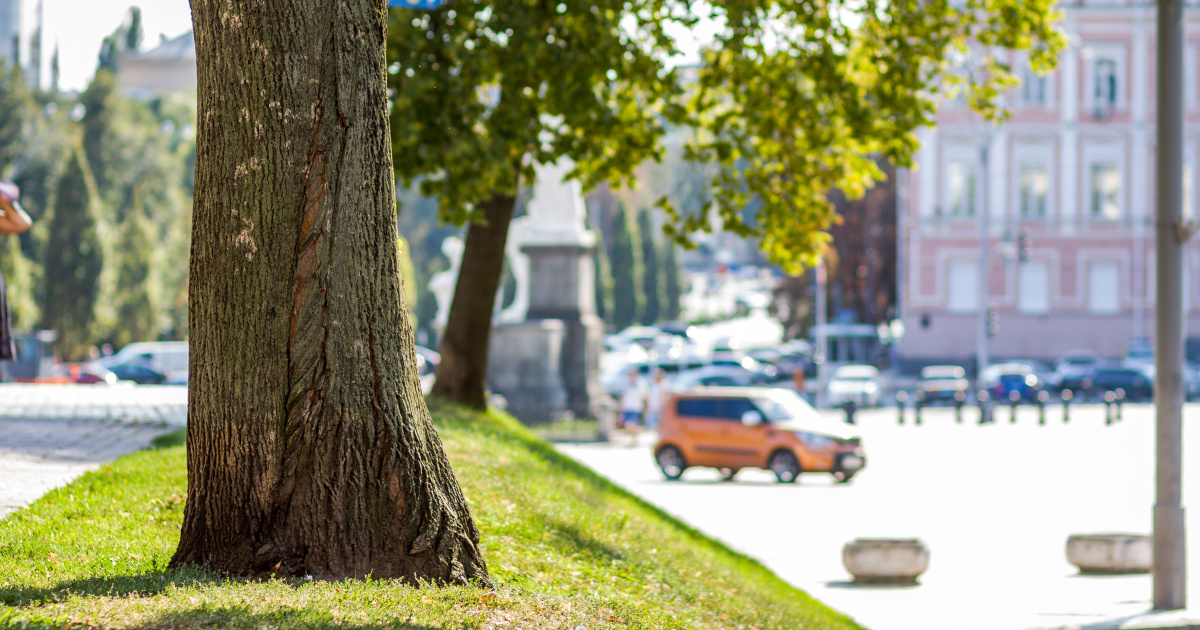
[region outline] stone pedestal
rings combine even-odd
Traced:
[[[558,413],[570,412],[577,417],[594,417],[592,398],[601,392],[598,380],[603,323],[595,316],[593,262],[596,235],[586,228],[586,210],[579,182],[565,178],[575,168],[567,159],[556,163],[538,166],[536,182],[526,215],[513,220],[506,254],[519,284],[513,305],[499,314],[495,320],[489,358],[489,380],[493,391],[506,397],[510,412],[524,421],[548,420]]]
[[[593,415],[591,407],[592,396],[601,390],[598,379],[600,355],[603,345],[603,323],[595,314],[593,257],[594,243],[573,245],[555,244],[528,244],[521,248],[530,260],[530,281],[529,304],[526,316],[529,320],[556,320],[562,322],[565,331],[561,355],[561,376],[567,395],[567,407],[579,418]]]
[[[507,411],[525,422],[545,422],[567,408],[568,396],[561,374],[562,352],[566,332],[564,322],[556,320],[538,320],[494,325],[491,335],[488,372],[493,392],[504,396],[508,402]]]

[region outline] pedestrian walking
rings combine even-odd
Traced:
[[[655,371],[653,380],[647,389],[646,416],[646,425],[649,430],[656,430],[658,426],[669,394],[664,371],[660,368]]]
[[[32,224],[30,217],[21,207],[18,201],[19,193],[18,187],[10,182],[0,181],[0,236],[20,234],[28,230]],[[3,276],[0,274],[0,360],[12,360],[16,359],[13,335]]]
[[[636,446],[640,426],[646,408],[647,396],[646,388],[640,379],[638,371],[635,369],[630,371],[629,378],[621,397],[622,425],[631,435]]]

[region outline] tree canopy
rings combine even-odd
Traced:
[[[899,166],[909,166],[917,145],[913,131],[931,123],[938,101],[962,89],[973,107],[989,118],[1003,117],[997,97],[1014,82],[1006,50],[1024,50],[1037,71],[1049,70],[1064,42],[1052,0],[951,0],[884,2],[873,0],[721,0],[706,4],[659,0],[542,3],[478,0],[427,13],[392,11],[388,45],[395,169],[405,183],[423,177],[423,193],[439,197],[442,218],[458,224],[471,219],[477,204],[499,192],[510,194],[533,177],[532,164],[569,156],[586,188],[602,181],[625,182],[638,162],[661,157],[660,140],[670,125],[685,125],[694,131],[685,151],[689,160],[717,165],[713,194],[723,228],[760,237],[768,258],[793,271],[812,260],[828,239],[827,229],[836,216],[825,195],[835,188],[857,197],[883,175],[873,158],[882,156]],[[664,197],[658,203],[670,216],[663,229],[678,240],[708,225],[708,212],[681,212]],[[716,27],[696,67],[678,67],[685,44],[675,36],[701,23]],[[978,48],[979,71],[969,82],[953,70],[958,59],[971,47]],[[743,211],[753,200],[758,208],[753,222],[744,221]]]

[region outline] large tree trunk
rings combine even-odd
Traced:
[[[394,194],[384,78],[385,0],[192,0],[198,67],[198,135],[190,287],[191,352],[188,439],[188,495],[180,543],[171,565],[192,563],[241,574],[312,575],[319,578],[362,576],[456,583],[489,580],[478,546],[478,533],[420,394],[412,329],[406,318],[398,266]]]
[[[486,406],[487,369],[492,317],[505,259],[506,240],[515,205],[515,196],[495,195],[481,205],[486,222],[472,222],[468,230],[454,296],[440,347],[441,360],[437,369],[432,393],[481,410]]]

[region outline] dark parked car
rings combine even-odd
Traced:
[[[1058,360],[1056,367],[1056,372],[1060,389],[1082,390],[1085,379],[1090,379],[1100,362],[1096,355],[1090,351],[1076,351],[1068,353]]]
[[[1043,390],[1043,385],[1034,371],[1028,364],[1016,362],[989,365],[984,374],[984,381],[993,400],[1000,401],[1009,401],[1014,392],[1019,396],[1019,400],[1026,402],[1035,402],[1039,392]]]
[[[121,380],[132,381],[139,384],[163,384],[166,379],[166,375],[146,365],[135,363],[125,363],[109,366],[109,370],[113,373]]]
[[[1124,391],[1126,400],[1133,401],[1149,401],[1153,399],[1153,380],[1144,372],[1137,369],[1122,367],[1101,367],[1096,370],[1090,378],[1086,388],[1087,395],[1094,399],[1103,399],[1105,393],[1120,389]]]

